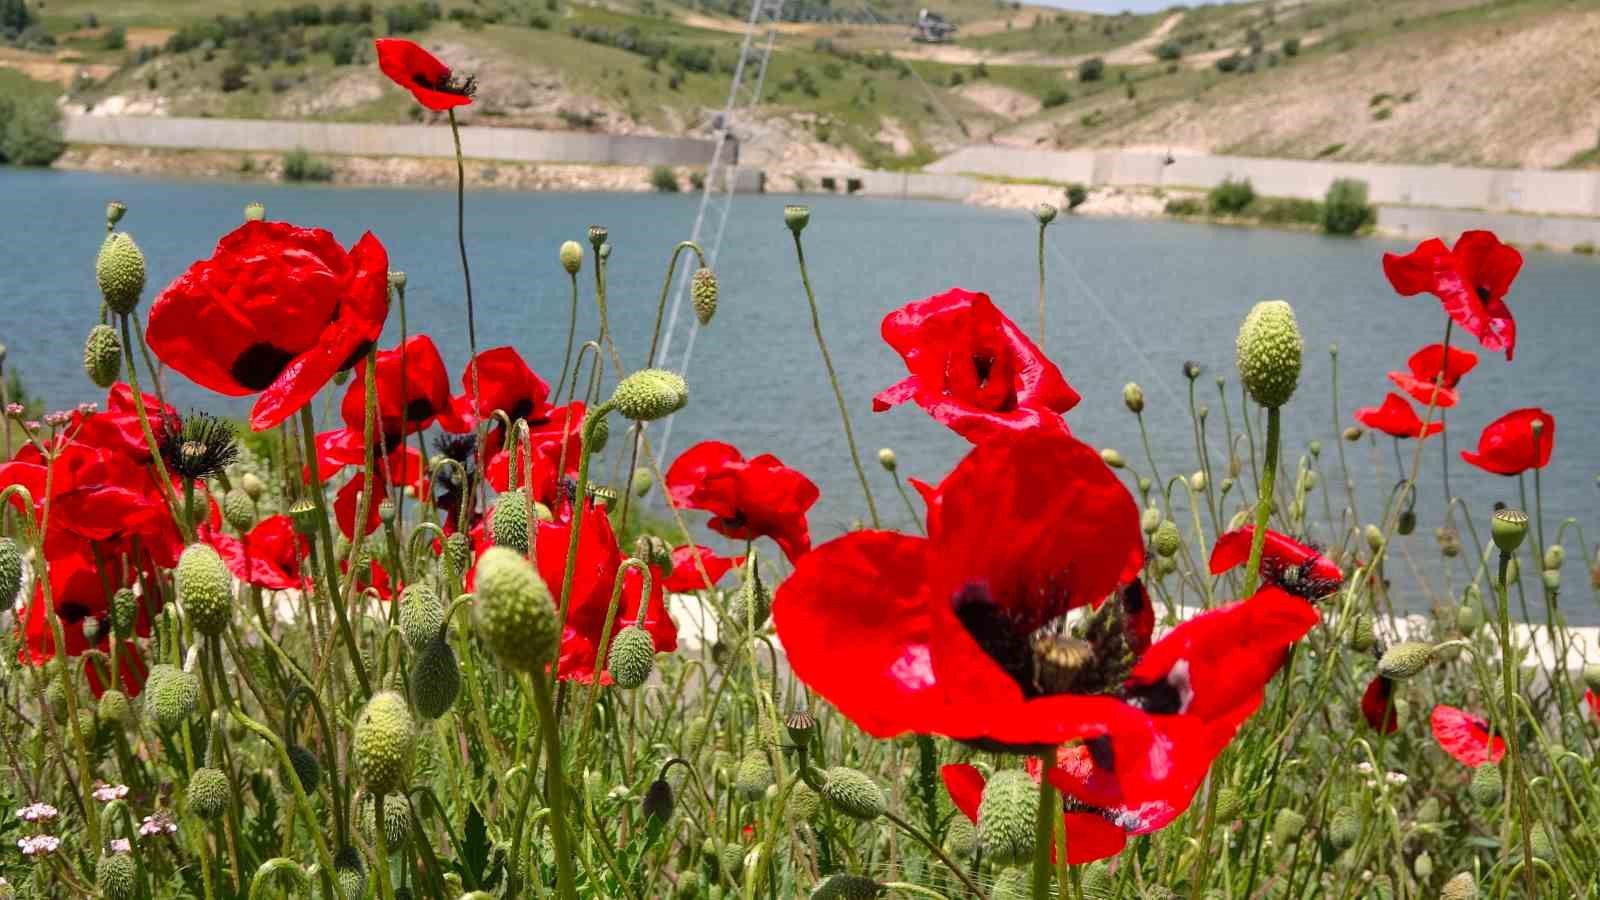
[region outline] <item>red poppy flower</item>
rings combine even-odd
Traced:
[[[1342,573],[1337,565],[1313,546],[1301,543],[1276,531],[1269,530],[1265,536],[1260,564],[1260,573],[1264,581],[1302,598],[1315,601],[1336,591],[1342,585]],[[1247,563],[1255,526],[1247,525],[1221,535],[1213,548],[1209,563],[1210,573],[1216,575]]]
[[[1385,734],[1393,733],[1398,730],[1397,714],[1393,700],[1394,681],[1379,675],[1373,678],[1364,693],[1361,702],[1362,713],[1370,727]]]
[[[1475,353],[1435,343],[1421,348],[1408,359],[1408,372],[1391,371],[1388,376],[1393,383],[1412,397],[1417,403],[1425,405],[1431,403],[1440,408],[1453,407],[1459,402],[1459,395],[1455,389],[1461,378],[1477,365],[1478,359]],[[1439,382],[1436,390],[1435,380]]]
[[[608,613],[614,582],[624,557],[619,548],[608,516],[591,505],[582,517],[568,613],[557,670],[560,678],[588,682],[594,677],[601,634]],[[643,585],[639,571],[630,567],[623,577],[623,588],[612,631],[637,623],[651,635],[657,652],[669,652],[677,648],[677,631],[664,603],[663,578],[653,567],[650,597],[642,599]],[[571,536],[572,521],[541,521],[535,536],[535,559],[541,575],[556,596],[561,592]],[[609,681],[609,674],[602,672],[602,681]],[[558,608],[562,598],[553,596]]]
[[[284,590],[302,587],[301,561],[310,551],[309,543],[296,532],[289,515],[277,514],[263,519],[241,538],[231,536],[220,530],[201,528],[201,538],[215,548],[232,574],[245,583],[271,590]]]
[[[1444,428],[1444,423],[1435,421],[1428,423],[1424,432],[1424,424],[1408,402],[1398,394],[1390,391],[1379,408],[1365,407],[1356,410],[1354,419],[1361,424],[1397,438],[1424,438],[1440,433]]]
[[[1585,694],[1585,700],[1590,708],[1593,715],[1600,720],[1600,694],[1598,694],[1592,689],[1588,689]]]
[[[1438,705],[1433,709],[1430,719],[1433,734],[1441,748],[1463,765],[1472,768],[1487,763],[1498,763],[1504,755],[1506,747],[1503,737],[1489,733],[1490,724],[1487,720],[1450,706]]]
[[[526,445],[532,448],[532,472],[528,476],[527,459],[523,452],[523,445],[519,444],[516,463],[519,484],[529,476],[533,486],[535,498],[554,511],[562,505],[561,484],[564,478],[576,476],[581,460],[581,425],[586,411],[582,401],[574,401],[570,406],[547,408],[538,424],[533,424],[526,436]],[[503,448],[491,453],[486,468],[488,484],[498,492],[509,490],[510,480],[511,452]],[[499,444],[499,434],[491,434],[490,444]]]
[[[1556,433],[1556,423],[1554,417],[1543,409],[1535,407],[1513,410],[1486,426],[1480,435],[1477,451],[1462,451],[1461,456],[1464,461],[1490,473],[1508,476],[1518,475],[1529,469],[1545,467],[1550,462]],[[1532,426],[1535,421],[1542,423],[1540,431],[1536,437]]]
[[[1488,231],[1467,231],[1462,234],[1452,249],[1436,238],[1424,241],[1407,255],[1384,254],[1383,269],[1396,292],[1407,297],[1426,292],[1437,297],[1452,320],[1477,338],[1482,346],[1491,351],[1504,350],[1508,361],[1513,357],[1515,345],[1515,323],[1504,299],[1523,262],[1521,254]]]
[[[685,545],[672,549],[673,567],[672,574],[664,580],[664,589],[671,593],[690,593],[707,589],[707,578],[713,587],[734,567],[743,567],[746,557],[726,557],[718,555],[707,548],[697,545]],[[695,559],[697,554],[701,564],[696,566]],[[700,567],[705,567],[703,576]]]
[[[458,417],[450,389],[448,373],[437,348],[427,335],[417,335],[408,339],[402,347],[378,351],[374,378],[377,389],[377,417],[384,438],[394,438],[424,430],[436,422],[447,431],[464,432],[471,428]],[[365,357],[358,361],[341,406],[341,415],[346,427],[361,435],[365,426]],[[402,382],[402,361],[404,365],[404,378]]]
[[[482,351],[467,365],[461,377],[462,393],[455,401],[459,417],[469,426],[480,419],[491,418],[497,409],[504,412],[511,420],[526,419],[532,424],[543,424],[550,412],[548,384],[530,368],[513,347],[505,346]],[[473,405],[473,368],[478,372],[478,405]]]
[[[375,493],[369,505],[362,535],[369,534],[377,529],[381,523],[378,507],[382,500],[389,495],[392,486],[411,486],[420,493],[424,488],[421,455],[410,445],[400,445],[374,468]],[[337,524],[346,538],[352,537],[361,499],[360,495],[365,487],[365,471],[351,477],[335,495],[334,508]]]
[[[1116,812],[1084,807],[1069,800],[1063,815],[1069,865],[1080,865],[1119,855],[1131,833],[1115,821]],[[986,780],[978,769],[968,764],[950,764],[941,767],[941,775],[954,806],[975,824]],[[1037,766],[1030,759],[1029,774],[1037,781],[1040,776]],[[1056,859],[1056,848],[1052,843],[1051,860]]]
[[[130,641],[118,641],[117,646],[119,667],[118,673],[122,691],[130,698],[137,698],[141,692],[148,675],[148,666],[138,646]],[[84,669],[86,678],[91,695],[97,700],[102,697],[106,689],[101,678],[100,668],[90,660],[85,660]],[[109,638],[102,649],[109,654]]]
[[[1258,705],[1262,686],[1281,663],[1286,648],[1318,620],[1308,603],[1274,590],[1186,622],[1127,666],[1121,631],[1089,632],[1100,644],[1078,641],[1071,660],[1062,663],[1053,631],[1038,631],[1073,608],[1098,603],[1137,574],[1143,558],[1137,506],[1094,449],[1059,431],[1040,431],[977,446],[930,495],[927,539],[874,530],[850,533],[805,555],[777,593],[772,614],[796,675],[870,734],[937,733],[986,746],[1032,751],[1076,740],[1091,741],[1130,804],[1170,794],[1172,773],[1209,765],[1210,724]]]
[[[664,477],[668,492],[674,504],[712,512],[709,528],[730,538],[748,540],[763,536],[772,538],[792,563],[811,549],[806,513],[819,497],[818,487],[800,471],[786,467],[776,456],[766,454],[747,460],[732,445],[708,440],[688,448],[672,465]]]
[[[387,252],[370,231],[347,253],[328,231],[280,222],[250,221],[221,239],[212,258],[194,263],[156,298],[151,308],[147,334],[148,343],[162,361],[202,386],[229,396],[260,394],[251,412],[251,427],[259,431],[270,428],[300,409],[340,370],[352,366],[379,337],[388,309]]]
[[[997,432],[1024,430],[1043,424],[1060,424],[1059,416],[1076,405],[1080,398],[1040,349],[983,294],[953,288],[948,292],[912,302],[886,316],[882,324],[882,338],[902,356],[911,375],[876,395],[872,409],[881,412],[908,400],[916,402],[935,419],[976,443]]]
[[[384,38],[374,41],[381,71],[398,85],[410,91],[420,104],[433,111],[443,111],[471,103],[476,81],[471,78],[457,79],[449,67],[411,40]]]

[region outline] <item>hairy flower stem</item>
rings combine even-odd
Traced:
[[[453,135],[458,178],[457,189],[457,226],[458,248],[464,277],[469,347],[469,358],[476,361],[477,353],[474,305],[470,272],[464,234],[464,163],[458,124],[453,108],[447,112]],[[478,414],[481,409],[478,365],[469,366],[474,413]]]
[[[381,900],[395,900],[395,895],[390,876],[389,849],[387,845],[386,826],[384,817],[385,793],[374,791],[372,798],[374,809],[374,834],[377,858],[374,863]]]
[[[322,592],[334,609],[341,634],[351,658],[351,664],[363,695],[370,696],[372,692],[364,664],[345,609],[336,589],[335,573],[339,570],[334,551],[334,541],[328,515],[315,444],[315,426],[312,412],[308,404],[300,410],[302,436],[305,446],[306,464],[309,470],[310,492],[315,507],[318,531],[317,542],[322,550],[322,565],[318,565]]]
[[[1056,792],[1045,775],[1052,762],[1039,758],[1041,769],[1035,827],[1035,844],[1031,883],[1033,900],[1049,900],[1052,871],[1051,866],[1051,849],[1053,844],[1054,820],[1059,817],[1056,811],[1055,798]]]
[[[1496,582],[1501,649],[1504,714],[1501,729],[1510,754],[1512,790],[1516,799],[1523,854],[1523,870],[1529,897],[1538,896],[1534,878],[1534,865],[1530,829],[1535,824],[1529,812],[1526,786],[1523,780],[1517,727],[1515,662],[1512,651],[1507,580],[1511,555],[1502,550],[1499,556],[1498,576]]]
[[[158,486],[179,528],[185,543],[192,542],[194,535],[193,526],[181,511],[181,506],[171,484],[171,477],[167,471],[144,404],[132,355],[125,352],[129,385],[136,412],[147,447],[150,452]],[[121,315],[122,344],[126,348],[131,346],[130,315]]]
[[[563,365],[558,383],[551,396],[559,399],[566,381],[571,364],[575,336],[576,318],[579,296],[577,280],[577,272],[569,273],[569,278],[571,289],[571,300],[569,310],[569,324],[565,350],[563,356]],[[573,380],[576,381],[576,373]]]
[[[1038,343],[1042,350],[1045,341],[1046,302],[1045,283],[1045,231],[1048,223],[1041,219],[1038,224],[1037,247],[1038,286],[1039,302],[1038,312],[1039,316]]]
[[[1258,493],[1254,527],[1249,557],[1245,574],[1243,595],[1248,597],[1254,593],[1259,582],[1260,565],[1275,489],[1276,471],[1279,464],[1280,422],[1280,408],[1270,407],[1266,410],[1268,415],[1265,454],[1261,484]]]
[[[701,266],[706,268],[707,264],[703,250],[693,241],[685,240],[676,245],[671,256],[661,290],[649,352],[645,364],[645,369],[655,366],[656,355],[667,297],[672,281],[679,255],[686,249],[693,249]]]
[[[562,900],[575,900],[573,853],[571,848],[566,807],[566,790],[556,717],[550,691],[542,673],[533,673],[528,677],[540,720],[539,731],[545,746],[546,797],[551,811],[550,826],[558,873],[557,889]]]
[[[818,309],[805,264],[802,242],[799,233],[795,232],[793,236],[801,278],[808,299],[813,329],[839,410],[851,458],[864,494],[873,528],[878,530],[881,526],[875,502],[857,448],[847,408],[833,364],[821,328]]]

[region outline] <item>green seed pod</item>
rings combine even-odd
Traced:
[[[334,859],[336,878],[339,890],[347,900],[361,900],[365,897],[368,881],[364,863],[360,854],[355,848],[347,846],[338,851]]]
[[[250,530],[255,525],[255,516],[254,503],[250,497],[240,489],[226,493],[222,506],[223,517],[228,524],[241,534]]]
[[[1460,536],[1456,529],[1440,527],[1435,530],[1436,541],[1440,549],[1441,555],[1449,559],[1453,559],[1459,556],[1461,551]]]
[[[520,555],[526,556],[529,550],[528,537],[529,511],[526,495],[520,491],[510,491],[497,496],[489,524],[490,537],[495,545],[512,549]]]
[[[751,550],[745,564],[742,583],[729,608],[729,617],[737,628],[751,627],[759,631],[765,624],[770,614],[772,602],[772,593],[760,577],[756,550]]]
[[[1439,895],[1440,900],[1475,900],[1478,896],[1477,884],[1472,873],[1465,871],[1452,877],[1442,888]]]
[[[197,768],[190,780],[186,794],[186,802],[188,811],[205,820],[216,820],[226,811],[232,792],[231,785],[226,774],[219,769],[208,767]]]
[[[988,781],[984,789],[978,812],[977,831],[980,846],[986,856],[999,865],[1022,864],[1031,859],[1035,847],[1034,820],[1038,804],[1038,788],[1024,771],[1008,769],[996,772]]]
[[[1142,389],[1137,383],[1129,382],[1123,387],[1122,394],[1125,405],[1129,411],[1135,414],[1140,414],[1145,408],[1145,399]]]
[[[144,255],[127,233],[114,233],[106,237],[96,261],[96,276],[104,301],[111,311],[120,315],[130,313],[136,308],[145,285],[146,267]]]
[[[1349,849],[1359,840],[1362,830],[1362,821],[1359,812],[1350,807],[1341,807],[1333,813],[1327,827],[1327,838],[1334,848],[1341,851]]]
[[[492,547],[484,553],[477,566],[475,620],[479,633],[494,654],[510,667],[525,672],[539,672],[555,658],[560,637],[554,601],[548,587],[531,564],[514,551],[501,547]]]
[[[161,729],[168,732],[174,732],[193,716],[198,703],[199,691],[198,679],[194,674],[166,664],[158,664],[150,668],[143,696],[146,713],[152,716]]]
[[[1412,641],[1404,641],[1391,646],[1380,659],[1377,666],[1378,674],[1392,681],[1405,681],[1422,672],[1431,662],[1433,654],[1433,645],[1424,642]]]
[[[115,227],[122,219],[127,211],[127,207],[125,203],[121,201],[109,201],[106,207],[106,221],[108,230]]]
[[[1126,461],[1120,452],[1112,448],[1106,448],[1099,452],[1103,462],[1109,467],[1115,469],[1123,469],[1126,465]]]
[[[758,752],[752,752],[743,757],[736,772],[734,787],[746,800],[758,800],[774,782],[773,771],[765,755]]]
[[[1425,849],[1415,857],[1413,861],[1412,869],[1417,878],[1424,881],[1430,879],[1434,871],[1433,859]]]
[[[1274,846],[1281,848],[1287,847],[1298,841],[1305,828],[1307,818],[1301,813],[1293,808],[1285,807],[1280,809],[1274,819],[1271,834]]]
[[[98,324],[90,330],[85,343],[83,355],[84,370],[93,384],[102,389],[107,389],[118,380],[122,365],[122,349],[120,340],[115,330],[107,324]]]
[[[1520,510],[1507,508],[1495,512],[1491,521],[1491,534],[1496,545],[1502,553],[1508,555],[1514,553],[1522,543],[1528,530],[1528,516]]]
[[[1236,342],[1237,364],[1242,382],[1254,401],[1268,408],[1280,407],[1286,404],[1296,389],[1301,368],[1303,342],[1292,307],[1286,301],[1275,300],[1256,303],[1242,324]]]
[[[681,410],[688,402],[687,385],[679,374],[660,369],[642,369],[624,378],[617,386],[610,401],[624,417],[637,421],[654,421]]]
[[[809,896],[811,900],[870,900],[886,895],[888,888],[871,878],[843,873],[836,873],[828,877],[814,887]]]
[[[577,275],[581,270],[584,255],[582,247],[578,242],[569,240],[562,243],[559,249],[559,259],[564,270],[570,275]]]
[[[188,546],[181,555],[175,570],[176,593],[195,630],[209,637],[219,636],[228,627],[232,610],[232,577],[217,551],[208,544],[196,543]]]
[[[244,206],[243,216],[245,221],[264,221],[266,214],[265,205],[258,201],[251,201]]]
[[[719,291],[718,282],[714,272],[710,268],[701,267],[694,272],[691,281],[691,298],[698,322],[702,326],[708,325],[716,313]]]
[[[130,900],[137,894],[137,872],[131,853],[111,853],[101,855],[97,861],[95,869],[95,881],[101,897],[107,900]]]
[[[0,537],[0,608],[10,608],[15,600],[21,588],[22,564],[21,554],[15,541],[8,537]]]
[[[1152,537],[1152,547],[1159,556],[1165,558],[1172,558],[1181,547],[1181,534],[1176,524],[1170,520],[1165,520],[1159,524]]]
[[[1469,787],[1469,793],[1474,800],[1484,807],[1496,807],[1501,801],[1503,793],[1503,779],[1498,765],[1493,763],[1485,763],[1474,768]]]
[[[1029,900],[1033,896],[1031,886],[1031,872],[1027,866],[1013,866],[1003,869],[996,878],[991,894],[992,900]]]
[[[883,814],[886,808],[886,801],[880,786],[867,775],[857,770],[841,766],[825,770],[821,793],[826,801],[843,814],[862,820],[872,820]]]
[[[789,795],[788,806],[794,813],[796,817],[802,820],[811,820],[821,813],[823,802],[821,796],[805,782],[801,781],[794,786]]]
[[[978,849],[977,831],[973,823],[964,816],[956,816],[950,822],[946,829],[943,847],[947,854],[956,859],[969,859]]]
[[[809,222],[811,213],[809,206],[796,204],[791,204],[784,207],[783,214],[785,225],[797,236],[802,232]]]
[[[411,832],[410,814],[405,797],[399,793],[391,793],[385,796],[383,813],[384,833],[387,850],[391,855],[402,849]],[[363,794],[356,799],[356,825],[364,840],[371,846],[376,846],[376,835],[374,831],[374,797],[370,794]]]
[[[401,631],[408,645],[415,652],[421,652],[439,635],[443,626],[445,610],[436,593],[426,582],[414,582],[403,589],[400,598],[399,622]]]
[[[589,225],[587,231],[587,237],[592,247],[598,252],[598,248],[606,243],[609,233],[607,227],[600,225]]]
[[[310,537],[316,534],[318,530],[318,519],[317,510],[314,502],[308,499],[302,499],[294,502],[290,505],[288,512],[297,533],[303,536]]]
[[[1437,797],[1427,796],[1418,806],[1415,817],[1418,822],[1427,824],[1436,823],[1441,819],[1441,806]]]
[[[459,695],[461,683],[459,668],[454,651],[441,632],[436,634],[415,658],[411,672],[411,693],[418,712],[425,718],[436,719],[448,713]]]
[[[649,632],[637,625],[631,625],[618,631],[611,641],[606,664],[619,688],[632,689],[642,686],[649,677],[654,667],[655,649],[653,639]]]
[[[404,698],[391,691],[382,691],[372,696],[358,718],[354,727],[353,750],[363,785],[371,792],[389,793],[402,788],[408,773],[415,736],[415,727]]]
[[[132,724],[134,719],[131,703],[126,694],[120,690],[114,689],[107,689],[101,696],[98,703],[96,713],[100,720],[124,726]]]
[[[717,859],[719,870],[726,874],[730,880],[737,882],[738,878],[744,867],[745,851],[739,844],[731,843],[721,846],[717,851]]]
[[[1543,571],[1541,576],[1543,585],[1547,593],[1553,594],[1559,592],[1560,588],[1561,580],[1559,571],[1551,569]]]
[[[310,795],[315,792],[320,782],[321,766],[316,756],[308,747],[292,742],[286,749],[294,774],[306,794]]]

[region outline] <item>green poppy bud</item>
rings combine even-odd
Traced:
[[[1438,798],[1433,796],[1427,796],[1418,806],[1415,818],[1420,822],[1425,824],[1438,822],[1441,817],[1441,805]]]
[[[1404,641],[1391,646],[1380,659],[1377,666],[1377,674],[1392,681],[1405,681],[1422,672],[1431,662],[1433,655],[1433,645],[1424,642],[1412,641]]]
[[[133,712],[130,700],[121,690],[113,689],[107,689],[100,697],[96,710],[98,718],[102,721],[111,722],[125,726],[133,723]]]
[[[120,340],[115,330],[107,324],[98,324],[91,329],[84,345],[83,358],[84,370],[93,384],[102,389],[110,388],[117,380],[121,372],[122,362],[122,349]]]
[[[1328,839],[1334,848],[1340,851],[1347,850],[1359,840],[1362,830],[1361,815],[1352,807],[1340,807],[1333,814],[1327,828]]]
[[[223,516],[227,524],[242,534],[249,531],[255,524],[254,503],[250,497],[241,490],[234,490],[227,493],[224,497],[222,507]]]
[[[1306,816],[1294,809],[1285,807],[1280,809],[1274,819],[1271,834],[1273,843],[1276,847],[1283,848],[1287,847],[1298,841],[1306,826]]]
[[[338,889],[347,900],[360,900],[365,896],[368,880],[364,863],[360,854],[355,848],[346,846],[335,855],[334,864]]]
[[[1322,446],[1320,441],[1316,440],[1312,440],[1308,445],[1308,451],[1313,458],[1317,458],[1320,457]]]
[[[1503,554],[1513,554],[1522,543],[1527,533],[1529,520],[1526,514],[1520,510],[1507,508],[1496,511],[1491,519],[1491,532],[1494,542]]]
[[[1128,382],[1122,390],[1122,395],[1125,405],[1129,411],[1135,414],[1141,414],[1145,406],[1145,400],[1142,388],[1136,383]]]
[[[717,276],[710,268],[701,267],[694,272],[691,281],[691,298],[698,322],[702,326],[708,325],[716,312],[719,292]]]
[[[392,854],[403,848],[411,832],[411,817],[405,796],[400,793],[390,793],[384,797],[383,812],[384,836],[387,850]],[[376,846],[376,835],[374,830],[375,802],[373,795],[367,794],[356,799],[356,823],[358,830],[369,845]]]
[[[96,276],[103,299],[112,312],[119,314],[129,314],[136,308],[145,285],[146,275],[145,256],[127,233],[113,233],[107,237],[99,252],[96,263]]]
[[[687,387],[681,375],[661,369],[643,369],[629,375],[618,384],[610,401],[624,417],[637,421],[654,421],[681,410],[688,402]]]
[[[415,736],[415,727],[404,698],[392,691],[381,691],[372,696],[358,717],[354,727],[353,750],[362,783],[370,792],[390,793],[402,788],[408,773]]]
[[[399,625],[408,645],[419,654],[440,632],[444,622],[444,608],[436,593],[426,582],[414,582],[403,589],[400,596]]]
[[[1100,860],[1089,863],[1081,869],[1080,884],[1083,900],[1114,900],[1117,894],[1115,882],[1105,861]]]
[[[1177,553],[1181,546],[1181,534],[1176,524],[1169,519],[1161,522],[1156,529],[1152,538],[1152,547],[1160,557],[1171,558]]]
[[[186,793],[186,802],[188,811],[205,820],[216,820],[226,811],[232,793],[232,789],[226,774],[218,769],[210,767],[197,768],[190,780]]]
[[[1123,469],[1126,465],[1125,460],[1118,450],[1107,448],[1100,452],[1101,458],[1106,465],[1114,469]]]
[[[646,497],[654,486],[654,475],[648,467],[639,467],[634,470],[632,481],[632,491],[636,497]]]
[[[1385,543],[1385,538],[1383,532],[1377,525],[1368,523],[1363,530],[1363,535],[1372,553],[1377,553],[1382,549]]]
[[[1348,646],[1353,650],[1364,653],[1371,649],[1376,643],[1376,639],[1372,617],[1370,612],[1363,611],[1357,615],[1352,625],[1352,630],[1348,639]]]
[[[618,631],[612,640],[607,659],[607,666],[619,688],[632,689],[642,686],[648,679],[654,667],[655,649],[653,639],[649,632],[637,625],[631,625]]]
[[[11,537],[0,537],[0,608],[10,608],[15,600],[21,588],[22,568],[22,558],[18,546]]]
[[[158,664],[151,667],[147,676],[143,699],[146,713],[152,716],[161,729],[168,732],[175,732],[185,722],[190,720],[197,707],[199,695],[199,684],[196,675],[167,664]]]
[[[897,470],[897,455],[893,449],[885,447],[878,450],[878,460],[882,468],[886,471],[892,473]]]
[[[789,795],[788,807],[792,810],[797,818],[803,821],[811,820],[820,814],[823,802],[821,796],[805,782],[801,781],[795,784]]]
[[[305,792],[309,795],[315,792],[320,782],[321,766],[315,754],[308,748],[300,744],[292,743],[287,746],[287,752],[294,775]]]
[[[252,472],[245,472],[239,479],[240,487],[251,500],[258,502],[262,499],[266,487],[262,479]]]
[[[1469,787],[1469,794],[1477,802],[1484,807],[1496,807],[1501,801],[1503,790],[1503,777],[1497,764],[1485,763],[1474,768]]]
[[[480,634],[493,653],[511,668],[526,672],[539,672],[554,659],[560,638],[555,605],[550,590],[538,573],[520,554],[503,547],[492,547],[484,553],[477,566],[475,619]]]
[[[1347,442],[1354,443],[1360,440],[1365,433],[1363,428],[1356,426],[1349,426],[1342,431],[1341,436]]]
[[[805,205],[791,204],[784,207],[783,214],[785,224],[797,237],[809,223],[811,212],[810,207]]]
[[[1472,872],[1463,871],[1452,877],[1442,888],[1439,895],[1440,900],[1477,900],[1478,894],[1477,885]]]
[[[1295,391],[1300,373],[1303,348],[1303,341],[1291,306],[1285,301],[1275,300],[1257,303],[1244,320],[1236,340],[1237,364],[1242,382],[1253,399],[1262,406],[1271,408],[1284,406]]]
[[[577,275],[581,270],[583,259],[583,250],[581,245],[575,241],[569,240],[562,243],[559,250],[559,259],[564,270],[570,275]]]
[[[1002,870],[996,878],[991,894],[992,900],[1029,900],[1032,896],[1030,867],[1022,865],[1015,865]]]
[[[886,801],[880,786],[868,776],[860,771],[841,766],[825,770],[821,794],[825,800],[842,813],[851,817],[863,820],[875,819],[886,810]]]
[[[454,704],[460,692],[461,681],[459,668],[455,654],[442,632],[436,632],[416,657],[411,670],[411,692],[417,711],[425,718],[436,719],[446,714]]]
[[[1546,592],[1552,594],[1556,593],[1560,590],[1561,578],[1559,570],[1550,569],[1546,570],[1542,573],[1542,581]]]
[[[809,896],[810,900],[871,900],[884,896],[888,890],[884,885],[868,877],[841,873],[836,873],[829,876],[815,886]]]
[[[491,516],[489,525],[490,537],[495,545],[508,548],[515,551],[520,555],[526,556],[529,550],[528,535],[529,513],[527,497],[520,491],[509,491],[498,495]]]
[[[750,627],[759,630],[767,621],[772,605],[772,592],[761,579],[757,563],[757,552],[752,550],[748,555],[742,575],[743,581],[729,608],[730,619],[737,628]]]
[[[973,823],[964,816],[957,816],[952,819],[947,827],[943,847],[950,856],[957,859],[968,859],[977,851],[978,845],[977,831]]]
[[[458,531],[448,536],[443,543],[443,558],[455,578],[460,578],[464,576],[470,564],[472,552],[470,540],[466,534]]]
[[[1058,208],[1051,204],[1047,203],[1041,203],[1035,206],[1034,211],[1035,217],[1041,225],[1048,225],[1056,218],[1059,212]]]
[[[215,637],[225,631],[231,619],[232,605],[232,577],[217,551],[208,544],[196,543],[184,548],[175,570],[176,594],[194,629],[206,636]]]
[[[1432,877],[1434,870],[1433,861],[1430,854],[1425,849],[1414,859],[1412,868],[1415,875],[1421,880],[1426,881]]]
[[[734,785],[736,791],[747,800],[760,799],[774,782],[773,772],[770,764],[764,753],[752,752],[743,757],[736,771]]]
[[[107,900],[131,900],[137,894],[137,876],[135,864],[130,853],[111,853],[101,855],[97,861],[95,871],[95,881],[101,897]]]
[[[1034,821],[1038,804],[1038,788],[1024,771],[1008,769],[996,772],[988,781],[983,792],[978,812],[977,831],[980,846],[985,855],[998,864],[1023,864],[1032,858],[1035,846]]]
[[[1161,510],[1153,505],[1144,509],[1141,515],[1141,527],[1146,536],[1153,536],[1163,521],[1163,516]]]
[[[1415,530],[1417,519],[1415,511],[1408,509],[1403,511],[1398,515],[1396,529],[1397,533],[1403,536],[1412,534]]]

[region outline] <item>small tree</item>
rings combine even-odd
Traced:
[[[1212,214],[1236,215],[1244,211],[1256,198],[1251,182],[1247,179],[1236,180],[1229,178],[1210,190],[1208,197],[1208,204]]]
[[[1082,183],[1070,183],[1066,189],[1067,207],[1069,211],[1074,210],[1088,200],[1088,190]]]
[[[1374,210],[1368,202],[1368,187],[1365,181],[1354,179],[1338,179],[1331,184],[1325,196],[1322,212],[1322,225],[1326,233],[1344,235],[1353,234],[1374,221]]]
[[[12,100],[0,97],[0,161],[27,166],[48,166],[64,152],[65,145],[61,138],[60,112],[53,102],[43,99]]]
[[[1284,56],[1289,57],[1294,57],[1298,55],[1301,47],[1301,43],[1299,37],[1291,37],[1284,40],[1282,44],[1282,51]]]
[[[651,172],[651,183],[656,191],[664,193],[675,193],[679,191],[679,185],[676,175],[670,167],[663,165],[658,165]]]

